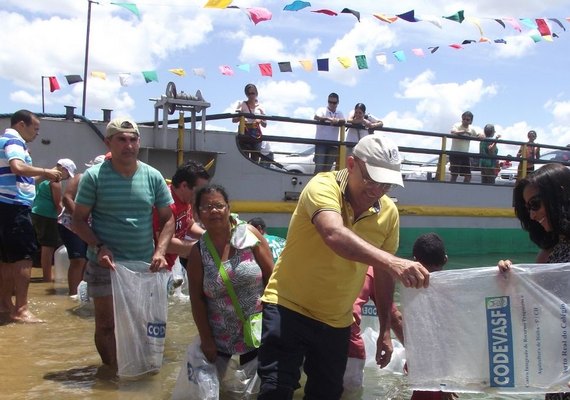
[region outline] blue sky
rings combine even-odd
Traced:
[[[192,94],[199,88],[211,106],[209,113],[230,112],[244,96],[243,87],[250,82],[256,84],[267,114],[311,119],[318,107],[325,106],[328,93],[337,92],[340,96],[340,109],[346,116],[358,101],[365,103],[370,113],[383,120],[388,127],[448,132],[464,110],[470,109],[475,115],[474,127],[479,130],[487,123],[493,123],[503,139],[524,140],[529,129],[538,131],[538,142],[562,145],[570,144],[570,97],[567,71],[570,51],[570,11],[566,0],[524,1],[515,0],[463,2],[407,0],[392,2],[364,0],[312,2],[312,7],[296,12],[283,12],[283,7],[293,1],[234,1],[233,5],[241,7],[265,7],[273,13],[272,20],[254,25],[241,10],[203,9],[204,0],[133,0],[140,10],[141,20],[127,10],[103,1],[92,6],[89,70],[107,72],[107,81],[89,77],[86,117],[101,120],[101,108],[111,108],[115,116],[127,114],[139,121],[153,120],[153,104],[149,99],[163,95],[168,81],[174,81],[178,89]],[[57,75],[62,89],[51,94],[46,84],[46,113],[64,113],[64,105],[74,105],[81,112],[82,84],[67,85],[63,75],[83,73],[87,0],[4,0],[0,14],[2,22],[0,64],[0,111],[7,114],[22,107],[41,112],[41,76]],[[569,31],[550,21],[550,26],[559,37],[550,42],[533,43],[528,26],[520,33],[508,25],[503,29],[493,18],[558,18]],[[413,9],[418,17],[437,16],[442,25],[441,29],[426,21],[411,23],[401,20],[389,25],[373,17],[374,13],[397,15]],[[485,36],[490,39],[505,39],[507,44],[473,43],[457,51],[447,45],[481,37],[471,18],[477,18]],[[341,56],[354,57],[359,54],[366,54],[370,69],[342,68],[335,58]],[[304,71],[298,61],[330,58],[331,70],[327,72]],[[349,13],[331,17],[308,11],[324,8],[339,11],[346,7],[361,11],[361,23]],[[271,122],[265,132],[276,135],[292,135],[290,127]],[[156,69],[160,82],[144,83],[140,71]],[[274,77],[261,77],[257,63],[273,63]],[[440,18],[464,10],[468,19],[461,24]],[[132,85],[120,87],[119,72],[132,72]],[[294,72],[280,74],[276,63],[290,60]],[[231,65],[236,73],[231,77],[222,76],[217,69],[221,65]],[[294,131],[295,136],[311,137],[315,131],[311,126]],[[387,54],[388,66],[379,65],[374,58],[379,53]],[[403,49],[408,59],[399,63],[391,53]],[[187,75],[180,78],[167,71],[171,68],[185,68]],[[217,121],[209,127],[235,130],[234,125]],[[206,78],[193,75],[192,68],[205,68]],[[432,138],[414,145],[438,147]],[[422,48],[427,56],[419,57],[412,54],[412,48]],[[499,154],[514,153],[513,148],[503,144]],[[236,65],[251,64],[251,72],[240,71]],[[441,46],[435,54],[429,54],[429,46]],[[402,138],[400,145],[410,145]]]

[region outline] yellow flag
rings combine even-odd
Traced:
[[[337,59],[342,66],[346,69],[351,67],[351,59],[348,57],[338,57]]]
[[[313,64],[311,60],[299,60],[299,62],[304,70],[308,72],[312,71],[313,69]]]
[[[105,72],[97,71],[92,71],[91,74],[92,77],[101,78],[99,79],[106,80],[106,74]]]
[[[186,73],[184,69],[180,68],[172,68],[174,69],[169,69],[169,73],[170,72],[174,74],[182,77],[186,75]]]
[[[232,2],[232,0],[208,0],[206,4],[205,3],[204,8],[218,8],[223,9],[228,7]]]

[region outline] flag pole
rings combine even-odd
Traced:
[[[45,113],[45,109],[44,92],[44,78],[46,78],[45,76],[41,76],[41,83],[42,101],[42,113]]]
[[[85,51],[84,70],[83,95],[82,98],[82,116],[85,116],[86,102],[86,98],[87,82],[88,78],[87,74],[88,68],[89,43],[90,33],[91,9],[92,3],[100,4],[98,2],[91,0],[87,0],[88,2],[87,26]]]

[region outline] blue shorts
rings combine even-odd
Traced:
[[[6,263],[14,263],[18,261],[27,259],[31,260],[33,255],[37,252],[38,247],[33,225],[31,219],[31,208],[27,206],[0,203],[0,259]]]
[[[71,259],[76,259],[81,258],[86,259],[87,244],[76,234],[63,225],[58,223],[59,234],[67,250],[68,257],[71,261]]]

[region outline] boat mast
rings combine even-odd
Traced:
[[[85,116],[86,100],[86,95],[88,75],[87,76],[88,67],[88,63],[90,31],[91,7],[92,3],[100,4],[98,2],[91,0],[87,0],[88,2],[87,26],[86,37],[85,55],[84,66],[84,80],[83,85],[82,108],[82,116]]]

